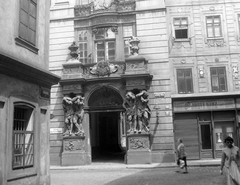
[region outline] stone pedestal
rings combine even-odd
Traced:
[[[74,166],[83,165],[87,164],[88,158],[88,156],[86,152],[85,151],[85,136],[68,136],[63,138],[63,150],[61,158],[61,165],[64,166]]]
[[[132,134],[127,136],[128,148],[126,156],[126,163],[129,164],[150,164],[152,160],[151,152],[150,147],[150,134]]]

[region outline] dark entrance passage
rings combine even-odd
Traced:
[[[91,119],[90,132],[91,136],[92,156],[92,162],[116,162],[123,163],[124,161],[124,157],[125,153],[124,152],[121,148],[120,141],[121,140],[120,135],[120,121],[119,112],[103,112],[99,113],[92,113],[91,115]]]

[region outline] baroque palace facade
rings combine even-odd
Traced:
[[[185,144],[189,159],[218,158],[223,144],[223,139],[227,134],[235,138],[237,146],[239,137],[238,130],[238,95],[240,86],[238,78],[239,42],[240,3],[233,1],[209,1],[187,0],[183,1],[155,0],[52,0],[50,15],[50,71],[62,77],[60,83],[52,87],[51,96],[50,155],[51,165],[81,165],[90,164],[95,161],[117,159],[128,164],[174,162],[176,142],[177,138],[182,138]]]

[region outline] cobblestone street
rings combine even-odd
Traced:
[[[140,169],[130,169],[126,168],[116,169],[90,169],[84,170],[80,169],[76,170],[51,170],[51,185],[71,185],[75,184],[82,185],[177,185],[226,185],[225,176],[219,174],[219,165],[214,167],[189,167],[189,174],[177,173],[177,168],[162,168]]]

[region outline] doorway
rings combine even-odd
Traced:
[[[92,162],[113,162],[122,163],[124,162],[124,158],[125,152],[121,147],[120,117],[120,113],[118,112],[99,112],[95,113],[91,113],[90,116],[90,136],[91,140],[92,158]]]
[[[226,136],[230,136],[234,138],[235,142],[236,140],[236,135],[234,130],[235,122],[235,112],[233,111],[210,111],[208,112],[202,112],[198,113],[198,117],[199,131],[201,158],[220,158],[222,155],[222,150],[224,146],[224,139]]]

